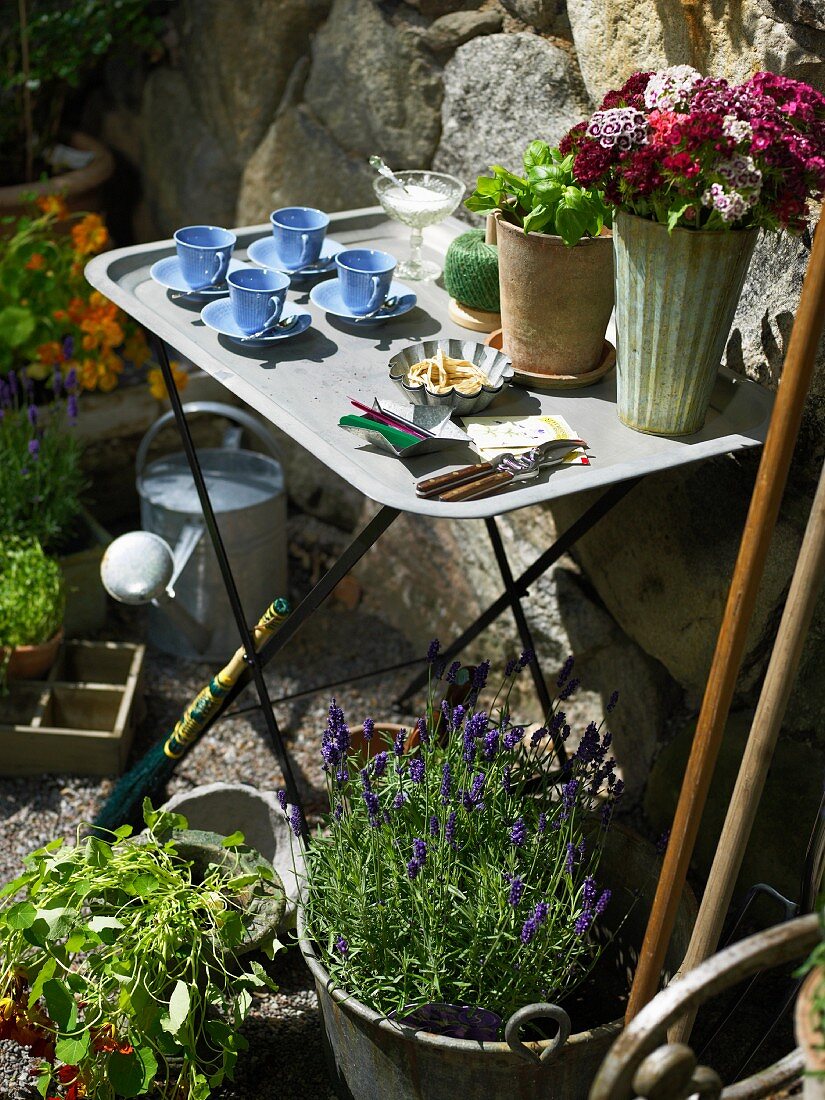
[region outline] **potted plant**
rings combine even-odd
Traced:
[[[635,430],[668,435],[690,434],[702,428],[717,372],[759,230],[800,232],[804,229],[811,199],[821,198],[825,184],[825,96],[807,85],[772,73],[758,72],[742,85],[703,76],[688,66],[676,66],[654,73],[636,72],[621,89],[608,93],[599,110],[569,133],[562,146],[575,154],[573,170],[582,185],[603,188],[607,201],[615,207],[614,232],[616,270],[618,409],[620,420]]]
[[[475,192],[464,202],[468,209],[481,213],[496,212],[499,262],[500,298],[504,347],[518,375],[538,376],[538,381],[586,384],[594,380],[604,356],[604,336],[613,306],[612,240],[608,231],[612,215],[597,187],[580,185],[573,172],[573,157],[539,140],[530,143],[524,155],[524,176],[519,176],[502,167],[492,166],[493,176],[479,176]]]
[[[131,47],[155,49],[163,26],[146,0],[17,0],[0,27],[0,185],[0,212],[18,214],[33,195],[63,194],[72,209],[96,208],[97,195],[114,170],[113,156],[105,147],[84,133],[63,134],[64,145],[60,141],[64,105],[68,94],[118,40],[128,41]]]
[[[524,729],[511,721],[508,704],[515,676],[530,662],[529,653],[509,663],[503,683],[487,707],[480,706],[490,664],[477,666],[465,704],[435,703],[443,671],[431,646],[433,676],[426,714],[414,726],[418,750],[404,751],[411,740],[404,729],[385,741],[369,719],[361,729],[367,752],[356,752],[343,714],[333,700],[321,749],[331,809],[323,830],[306,847],[306,874],[298,904],[301,947],[313,975],[339,1084],[361,1100],[449,1100],[457,1089],[496,1100],[522,1094],[585,1098],[594,1072],[621,1026],[619,1000],[613,1001],[608,986],[626,994],[628,946],[639,947],[656,879],[655,851],[610,821],[623,787],[609,753],[609,731],[593,722],[562,769],[553,756],[551,736],[571,733],[560,704],[576,690],[569,663],[561,673],[559,697],[547,722],[524,743]],[[677,965],[690,934],[692,905],[684,900],[668,964]],[[526,1022],[543,1019],[551,1025],[520,1035]],[[288,814],[297,837],[301,821],[293,808]]]
[[[54,559],[47,557],[37,540],[4,535],[0,543],[0,679],[36,679],[46,674],[54,662],[63,636],[62,626],[65,602],[63,580],[59,565]]]
[[[804,1057],[805,1075],[803,1082],[803,1100],[825,1100],[825,941],[816,947],[800,970],[800,975],[807,974],[797,997],[794,1020],[796,1037]]]
[[[101,1100],[150,1094],[157,1100],[205,1100],[224,1079],[232,1079],[234,1063],[247,1044],[239,1032],[251,1004],[251,990],[275,987],[250,950],[260,947],[272,955],[279,946],[274,936],[285,905],[283,890],[270,865],[244,845],[240,834],[225,838],[189,830],[183,816],[152,810],[144,806],[148,832],[132,839],[128,825],[105,838],[90,835],[70,848],[58,839],[26,857],[23,874],[3,888],[0,912],[0,999],[16,1029],[5,1037],[38,1047],[44,1058],[38,1087],[41,1095],[63,1100],[84,1096]]]

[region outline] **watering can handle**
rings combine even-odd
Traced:
[[[228,419],[240,424],[259,440],[278,461],[283,461],[278,445],[271,432],[254,417],[245,411],[219,402],[197,401],[183,404],[183,411],[188,416],[206,413]],[[145,465],[149,449],[158,432],[174,418],[174,412],[168,411],[159,417],[149,428],[138,446],[135,462],[137,477],[141,476]]]
[[[545,1003],[535,1003],[524,1007],[515,1012],[507,1021],[505,1028],[505,1040],[512,1051],[527,1061],[537,1064],[541,1064],[552,1058],[568,1039],[571,1029],[571,1021],[565,1010],[556,1005]],[[558,1026],[558,1033],[550,1043],[539,1053],[520,1039],[520,1030],[523,1024],[538,1018],[554,1020]]]

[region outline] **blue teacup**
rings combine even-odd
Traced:
[[[185,227],[177,230],[174,236],[182,277],[189,287],[194,290],[207,288],[219,284],[224,281],[236,238],[234,234],[223,228],[205,225]]]
[[[294,206],[282,208],[273,212],[270,216],[275,246],[283,266],[291,271],[296,271],[317,261],[320,255],[329,222],[329,216],[318,209]]]
[[[280,319],[290,281],[288,276],[280,272],[257,268],[244,268],[233,272],[227,278],[231,306],[234,319],[239,328],[247,335],[266,331],[274,326]]]
[[[391,255],[379,250],[358,248],[345,250],[338,253],[336,259],[341,295],[344,304],[355,316],[361,316],[377,311],[387,298],[397,260]]]

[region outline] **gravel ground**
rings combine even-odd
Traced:
[[[324,809],[317,754],[328,702],[333,690],[353,725],[367,716],[405,722],[416,716],[394,712],[390,702],[408,681],[412,671],[387,673],[381,679],[351,680],[364,671],[415,659],[427,646],[424,638],[418,651],[379,619],[356,608],[351,588],[338,601],[333,597],[298,634],[276,665],[265,672],[271,697],[292,696],[334,681],[343,681],[345,686],[288,699],[275,707],[278,723],[286,738],[304,803],[310,817]],[[294,946],[279,954],[270,968],[280,992],[257,998],[245,1029],[251,1049],[239,1062],[236,1082],[215,1093],[216,1100],[335,1100],[325,1070],[316,995],[298,949]],[[54,837],[72,838],[81,822],[90,821],[111,790],[113,781],[65,776],[42,776],[22,779],[0,779],[0,883],[16,875],[23,855]],[[273,789],[283,784],[279,769],[272,755],[260,712],[254,709],[222,721],[182,762],[169,786],[169,794],[219,779]],[[136,733],[132,762],[176,721],[182,707],[199,690],[214,668],[149,652],[145,669],[145,714]],[[311,525],[303,548],[298,537],[291,537],[291,598],[296,602],[307,590],[332,547],[324,545]],[[0,1042],[0,1100],[33,1099],[27,1053],[12,1043]],[[134,641],[145,637],[145,613],[135,609],[113,606],[103,638]],[[744,1011],[725,1037],[724,1051],[730,1057],[760,1032],[759,1011]],[[760,1063],[764,1065],[789,1051],[791,1043],[789,1029],[783,1028]],[[539,718],[528,709],[518,711],[526,722]],[[247,690],[239,705],[252,703],[254,694]],[[725,1057],[708,1057],[721,1070]],[[643,829],[645,824],[634,816],[630,823]]]

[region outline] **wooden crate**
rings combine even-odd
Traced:
[[[63,645],[46,682],[12,681],[9,694],[0,697],[0,775],[15,776],[49,773],[71,773],[85,775],[119,775],[124,769],[142,705],[142,674],[145,646],[106,642],[67,641]]]

